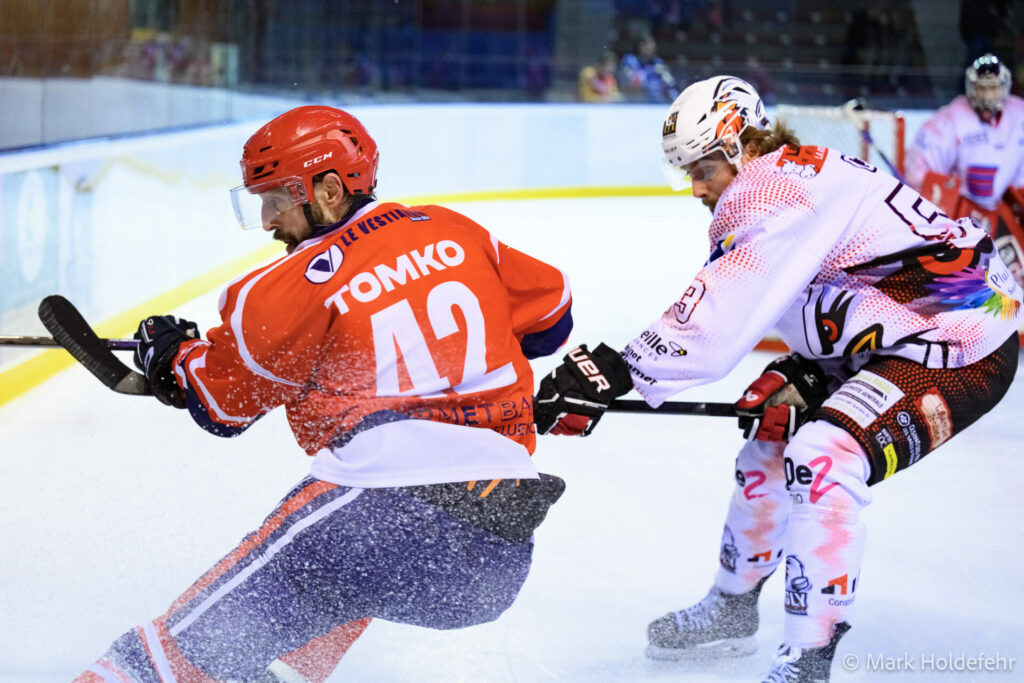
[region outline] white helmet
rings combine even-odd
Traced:
[[[673,174],[668,178],[674,189],[682,189],[677,187],[679,172],[683,167],[717,151],[723,152],[728,161],[739,170],[742,153],[740,135],[748,127],[765,130],[770,127],[761,98],[752,86],[740,78],[729,76],[716,76],[690,85],[673,101],[663,125],[662,142],[666,171]]]
[[[986,111],[996,114],[1000,112],[1009,94],[1011,85],[1011,75],[1009,70],[994,54],[986,54],[976,59],[967,69],[965,76],[965,89],[966,95],[973,108],[980,113]]]

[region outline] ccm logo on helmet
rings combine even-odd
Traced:
[[[333,156],[333,152],[328,152],[328,153],[321,155],[315,157],[308,160],[303,163],[303,168],[307,168],[312,165],[317,164],[329,159]]]
[[[597,366],[589,357],[586,352],[579,347],[577,347],[568,353],[568,357],[575,362],[577,366],[583,374],[587,376],[588,380],[596,384],[597,391],[603,391],[611,388],[610,384],[600,371]]]

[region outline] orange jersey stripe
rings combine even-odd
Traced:
[[[337,666],[340,660],[355,641],[364,631],[372,620],[368,617],[340,625],[326,635],[316,638],[300,648],[279,658],[279,660],[293,669],[311,683],[324,683]]]
[[[196,582],[172,604],[164,618],[168,618],[189,602],[243,559],[284,523],[287,517],[317,497],[337,487],[337,485],[322,481],[316,481],[303,488],[294,496],[286,501],[259,529],[244,540],[239,546]]]

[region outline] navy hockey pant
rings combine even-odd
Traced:
[[[459,628],[492,621],[512,604],[529,571],[533,539],[516,544],[455,517],[399,488],[355,489],[306,478],[288,494],[262,525],[178,598],[166,614],[121,636],[89,670],[105,680],[170,681],[259,678],[273,660],[348,622],[369,617],[439,629]]]

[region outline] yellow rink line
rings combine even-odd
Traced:
[[[281,244],[271,243],[249,254],[226,263],[96,325],[95,329],[100,337],[113,338],[132,335],[142,317],[158,312],[168,312],[234,279],[239,275],[281,253]],[[407,205],[438,204],[462,202],[615,197],[643,197],[691,194],[688,188],[677,194],[666,188],[655,186],[622,187],[543,188],[516,190],[439,194],[401,198],[394,200]],[[45,350],[0,372],[0,406],[42,383],[60,371],[74,364],[73,358],[62,349]],[[130,365],[130,358],[126,353],[125,359]]]

